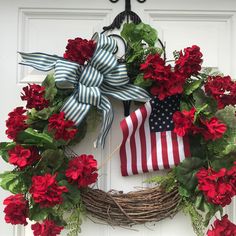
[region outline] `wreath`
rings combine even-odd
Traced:
[[[54,70],[52,74],[48,74],[42,84],[29,84],[22,90],[21,99],[26,102],[26,106],[16,108],[8,114],[6,135],[11,141],[0,143],[0,154],[3,160],[15,167],[12,171],[6,171],[0,175],[0,186],[13,194],[5,199],[3,203],[6,223],[27,225],[28,221],[36,221],[31,227],[35,236],[57,236],[64,228],[69,229],[68,236],[76,235],[80,230],[82,214],[89,214],[112,225],[127,226],[162,220],[167,217],[173,217],[180,209],[191,216],[193,227],[197,235],[204,235],[210,221],[216,213],[220,212],[220,219],[216,219],[211,228],[206,232],[208,236],[220,235],[229,236],[236,235],[236,227],[222,211],[223,207],[230,204],[232,199],[236,194],[236,164],[235,160],[236,144],[236,120],[235,116],[236,92],[236,83],[230,78],[210,68],[202,68],[203,56],[199,47],[195,45],[173,53],[174,60],[167,61],[164,44],[159,40],[161,46],[156,46],[158,39],[156,30],[144,23],[137,24],[129,23],[123,25],[121,35],[128,45],[125,55],[117,60],[116,54],[117,48],[116,40],[112,37],[96,33],[91,40],[77,38],[69,40],[63,57],[41,53],[20,53],[23,59],[21,63],[41,71]],[[164,176],[156,176],[146,181],[156,184],[152,187],[127,193],[120,191],[105,192],[94,187],[98,177],[97,161],[94,156],[87,154],[76,154],[70,148],[84,138],[88,127],[102,120],[101,130],[94,146],[104,146],[106,136],[112,123],[113,111],[108,97],[112,96],[122,101],[147,101],[154,98],[160,103],[177,94],[180,100],[179,110],[173,113],[174,132],[180,137],[188,136],[190,141],[191,157],[186,158]]]

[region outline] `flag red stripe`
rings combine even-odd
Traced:
[[[162,150],[162,156],[164,169],[168,169],[170,168],[168,158],[167,142],[166,137],[166,132],[161,132],[161,136]]]
[[[189,137],[185,135],[183,138],[184,150],[185,158],[192,156],[191,155],[190,148]]]
[[[152,162],[152,166],[153,170],[159,170],[157,160],[157,149],[158,147],[156,145],[156,134],[155,132],[151,132],[151,148]]]
[[[121,121],[120,126],[122,130],[123,136],[123,141],[120,148],[120,154],[121,168],[121,172],[122,176],[128,176],[127,167],[127,158],[126,149],[126,145],[125,145],[127,140],[129,131],[127,123],[125,119]]]
[[[131,150],[131,162],[132,170],[133,174],[138,174],[137,165],[137,154],[135,138],[135,133],[137,129],[138,124],[138,120],[136,116],[136,113],[134,112],[132,113],[131,113],[130,117],[132,121],[133,126],[133,130],[132,134],[130,138]]]
[[[147,111],[145,106],[142,106],[140,109],[140,111],[142,115],[142,123],[140,127],[139,133],[140,135],[141,151],[142,167],[143,173],[148,172],[147,161],[146,144],[145,131],[144,126],[147,116]]]
[[[171,132],[172,142],[173,154],[174,158],[174,162],[175,166],[179,164],[180,163],[180,159],[178,146],[177,135],[175,132]]]

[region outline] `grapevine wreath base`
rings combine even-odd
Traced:
[[[181,199],[178,193],[177,187],[169,192],[164,191],[161,187],[153,187],[142,190],[125,193],[113,191],[109,192],[105,192],[99,189],[94,189],[90,188],[85,192],[82,193],[82,200],[85,206],[86,212],[99,219],[113,226],[131,226],[137,224],[142,224],[150,222],[156,222],[164,219],[170,217],[172,218],[178,211]]]
[[[12,194],[3,201],[6,223],[26,226],[31,220],[31,226],[34,236],[58,236],[64,228],[68,230],[68,236],[77,236],[81,229],[82,216],[88,214],[113,226],[129,226],[154,222],[173,216],[181,210],[191,217],[194,232],[199,236],[204,236],[211,220],[218,217],[207,232],[207,236],[236,236],[236,225],[229,220],[227,215],[223,215],[223,208],[230,204],[236,192],[236,81],[210,68],[202,69],[203,55],[198,46],[194,45],[173,53],[173,60],[167,60],[164,45],[157,46],[158,39],[156,30],[144,23],[136,24],[124,24],[121,34],[127,44],[127,50],[123,58],[116,58],[117,44],[115,38],[96,33],[91,40],[78,38],[68,40],[64,57],[42,53],[21,53],[22,64],[41,71],[55,70],[53,74],[49,74],[41,84],[30,84],[24,87],[21,94],[21,99],[26,102],[25,106],[17,107],[8,114],[6,134],[10,140],[0,143],[0,154],[3,160],[13,166],[12,170],[0,174],[0,186]],[[105,192],[94,187],[98,179],[98,165],[94,155],[74,153],[71,148],[86,136],[86,131],[101,121],[101,130],[94,146],[104,146],[114,115],[109,97],[128,103],[132,101],[147,102],[120,123],[124,137],[120,149],[122,175],[145,173],[151,170],[171,169],[164,175],[151,177],[146,182],[155,184],[151,187],[127,193],[116,191]],[[136,158],[143,150],[132,159],[131,170],[122,165],[122,152],[124,145],[132,145],[124,128],[127,121],[138,114],[143,114],[145,125],[150,128],[147,137],[173,137],[172,152],[163,149],[161,161],[146,153],[140,158]],[[154,141],[155,148],[145,148],[153,151],[156,157],[159,146]],[[183,152],[186,140],[190,151]],[[154,126],[162,116],[162,122],[157,125],[158,131]],[[182,140],[183,148],[179,149],[178,140]],[[142,160],[142,166],[137,164],[134,160]],[[129,137],[135,137],[134,131]],[[150,108],[149,116],[146,108]],[[171,153],[171,159],[166,153]]]

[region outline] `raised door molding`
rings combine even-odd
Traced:
[[[63,55],[67,41],[70,38],[81,37],[90,39],[95,31],[101,32],[103,26],[107,25],[110,21],[110,17],[111,9],[63,9],[23,8],[19,8],[18,25],[18,52],[33,52],[38,51],[52,54]],[[20,83],[41,82],[46,73],[38,72],[28,67],[18,66],[17,81]],[[18,62],[21,60],[19,55]]]

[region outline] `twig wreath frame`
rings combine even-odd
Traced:
[[[236,236],[236,225],[230,222],[227,215],[222,216],[222,210],[236,194],[236,164],[235,160],[236,144],[236,120],[235,116],[236,92],[236,84],[231,78],[209,68],[202,69],[202,53],[197,45],[174,52],[174,61],[166,61],[164,49],[155,46],[158,39],[156,30],[144,23],[137,24],[129,23],[123,25],[121,36],[126,40],[128,49],[123,59],[124,63],[118,62],[115,53],[117,45],[115,40],[102,34],[97,34],[90,40],[78,38],[69,40],[63,57],[41,53],[20,53],[23,59],[22,64],[43,71],[54,69],[54,74],[49,74],[41,85],[31,84],[23,88],[21,99],[26,102],[26,107],[18,107],[8,114],[6,135],[13,141],[0,143],[0,154],[5,161],[14,166],[14,170],[2,172],[0,186],[13,194],[3,201],[6,223],[27,225],[28,219],[36,222],[31,227],[35,236],[58,236],[63,228],[69,229],[69,236],[77,235],[80,231],[81,215],[85,212],[109,224],[119,226],[128,226],[161,220],[175,215],[178,211],[182,210],[191,216],[195,233],[200,236],[205,234],[205,228],[217,211],[221,213],[221,219],[216,219],[212,228],[207,231],[208,236],[221,235]],[[95,144],[104,146],[106,136],[112,123],[113,113],[108,97],[112,96],[122,101],[148,101],[153,96],[160,101],[176,94],[180,94],[180,110],[173,113],[174,132],[181,137],[188,135],[190,140],[191,155],[163,176],[157,176],[147,181],[157,184],[154,187],[127,193],[95,189],[90,185],[97,181],[97,160],[91,155],[84,154],[78,155],[70,152],[68,147],[79,142],[85,135],[88,121],[91,113],[95,113],[97,118],[102,117],[101,131]]]

